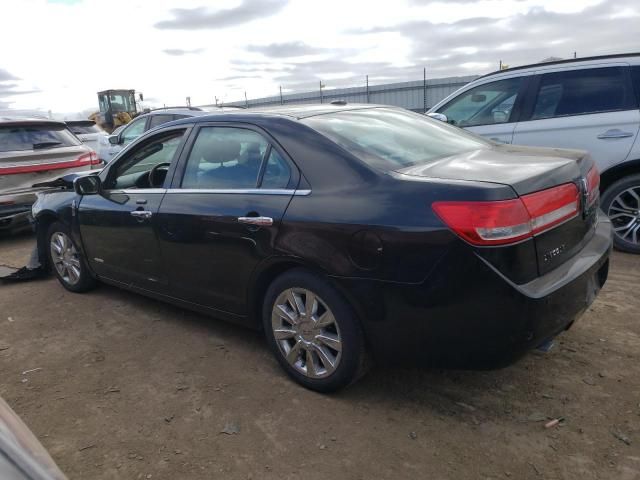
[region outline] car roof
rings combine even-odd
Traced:
[[[6,116],[0,116],[0,125],[32,125],[36,124],[45,125],[50,125],[61,126],[66,127],[66,124],[63,122],[50,119],[46,118],[34,117]]]
[[[532,64],[525,65],[498,70],[479,77],[473,81],[475,81],[500,74],[507,74],[514,71],[539,68],[556,65],[561,65],[584,62],[602,60],[618,60],[627,58],[631,58],[637,61],[640,60],[640,52],[635,53],[615,54],[595,56],[549,61],[544,61]]]
[[[206,115],[204,114],[211,113],[200,109],[195,108],[183,107],[168,107],[166,108],[155,109],[148,112],[143,113],[138,116],[152,116],[156,115],[179,114],[193,116]]]
[[[240,117],[288,117],[294,119],[301,119],[321,115],[339,112],[381,108],[399,108],[387,105],[365,104],[339,102],[341,103],[315,104],[283,105],[224,111],[219,114],[208,112],[196,119],[197,122],[203,122],[225,118]],[[184,119],[180,121],[185,121],[188,119]]]

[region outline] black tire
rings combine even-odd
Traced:
[[[616,212],[610,211],[612,204],[618,195],[633,187],[640,191],[640,175],[633,175],[622,178],[608,187],[602,196],[601,205],[602,210],[610,217]],[[618,233],[614,233],[614,247],[619,250],[631,253],[640,253],[640,230],[636,233],[637,242],[635,243],[631,240],[622,238]],[[629,206],[640,210],[640,201],[637,204]],[[614,219],[612,220],[614,227],[619,223]],[[621,218],[621,221],[626,221],[626,218]],[[640,218],[638,218],[638,225],[640,225]]]
[[[74,241],[67,226],[59,222],[54,222],[48,229],[46,237],[46,249],[50,268],[64,288],[75,293],[84,293],[96,287],[97,281],[91,274],[89,270],[85,259],[80,250]],[[58,239],[60,234],[70,241],[76,254],[72,259],[70,256],[69,261],[74,261],[78,274],[73,274],[69,273],[66,275],[62,274],[56,266],[56,260],[52,251],[52,242],[54,238]]]
[[[366,355],[364,337],[360,324],[352,308],[339,292],[325,279],[305,269],[297,268],[286,272],[275,279],[266,292],[263,307],[263,322],[266,338],[273,353],[282,367],[293,380],[309,389],[324,393],[336,391],[345,387],[359,379],[366,371]],[[302,373],[288,362],[280,343],[276,340],[272,323],[272,313],[278,298],[285,294],[288,289],[306,290],[314,294],[322,304],[326,306],[332,315],[341,343],[341,348],[335,370],[322,378],[312,378]],[[297,339],[291,337],[290,341],[295,344]],[[320,360],[316,353],[316,360]]]

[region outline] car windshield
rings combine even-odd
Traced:
[[[413,112],[389,108],[371,108],[312,116],[301,121],[326,136],[361,160],[373,167],[387,171],[400,169],[414,165],[428,163],[441,158],[490,146],[489,142],[462,130]]]
[[[0,126],[0,152],[33,150],[47,148],[56,148],[80,145],[81,143],[68,129],[60,125],[50,124],[52,125],[22,125]]]

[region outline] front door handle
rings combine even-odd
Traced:
[[[145,219],[150,219],[152,216],[152,212],[150,211],[139,210],[135,210],[130,212],[131,216],[135,217],[142,220]]]
[[[631,132],[626,132],[619,129],[612,129],[598,135],[597,138],[600,139],[614,139],[632,137],[634,134]]]
[[[273,219],[270,217],[257,216],[255,217],[238,217],[238,222],[244,224],[259,226],[273,226]]]

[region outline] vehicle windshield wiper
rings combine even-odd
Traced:
[[[55,146],[63,144],[61,143],[63,142],[55,141],[50,141],[46,142],[34,143],[32,146],[33,149],[40,149]]]

